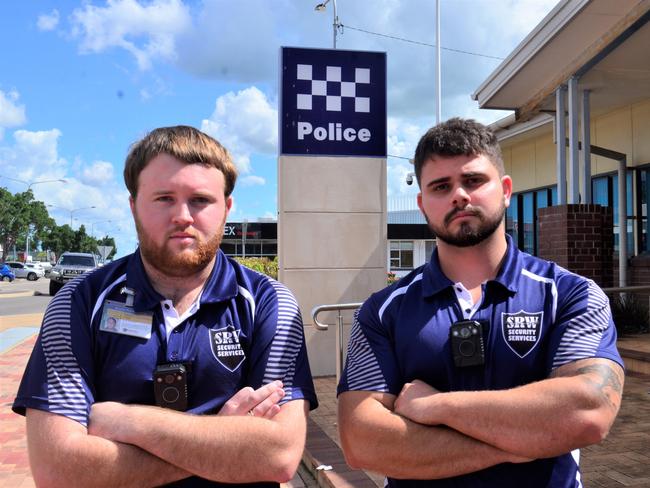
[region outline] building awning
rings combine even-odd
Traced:
[[[594,115],[647,98],[650,88],[650,0],[562,0],[476,90],[472,97],[478,101],[480,108],[514,110],[518,122],[529,120],[541,112],[553,112],[555,108],[554,91],[572,76],[580,75],[580,89],[588,89],[592,92],[591,108]]]

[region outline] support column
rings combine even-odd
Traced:
[[[579,203],[579,162],[578,117],[578,79],[574,76],[569,79],[568,86],[568,101],[569,123],[569,177],[568,204],[575,204]]]
[[[619,160],[618,175],[618,210],[619,232],[619,287],[627,286],[627,211],[626,158]]]
[[[592,203],[591,172],[591,152],[590,129],[590,90],[584,90],[582,100],[581,122],[582,160],[582,171],[581,188],[582,202],[586,204]]]
[[[563,205],[567,203],[567,187],[566,183],[567,179],[566,166],[566,124],[565,109],[566,87],[561,86],[556,89],[556,117],[555,121],[556,135],[557,187],[558,205]]]

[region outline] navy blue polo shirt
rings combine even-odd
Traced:
[[[15,412],[22,414],[29,408],[60,414],[87,425],[91,405],[96,402],[115,401],[130,404],[154,405],[153,373],[157,365],[168,363],[184,363],[188,365],[188,412],[196,414],[214,414],[240,389],[246,386],[256,388],[276,380],[283,381],[285,393],[282,403],[296,399],[305,399],[313,410],[317,402],[307,357],[301,316],[296,300],[288,289],[278,282],[242,266],[218,251],[214,268],[192,312],[168,334],[163,309],[169,302],[154,290],[148,279],[138,252],[94,271],[66,284],[51,301],[46,311],[38,339],[29,361],[13,406]],[[132,307],[134,312],[152,314],[150,338],[143,338],[100,330],[102,315],[109,302],[126,304],[128,295],[123,293],[124,287],[135,291]],[[194,477],[169,486],[237,486],[214,483]],[[277,483],[258,483],[244,486],[278,486]]]
[[[472,306],[468,291],[459,283],[453,283],[442,273],[436,249],[429,263],[415,270],[398,282],[370,297],[356,315],[349,344],[347,361],[338,389],[338,394],[351,390],[378,391],[398,395],[405,383],[419,379],[444,392],[508,389],[547,378],[555,368],[579,359],[602,357],[623,364],[616,348],[616,334],[607,297],[594,282],[548,262],[519,251],[507,235],[507,252],[498,276],[482,285],[483,299]],[[463,476],[433,481],[388,480],[390,487],[524,487],[572,488],[581,486],[577,451],[560,456],[521,464],[503,464]],[[451,323],[468,319],[480,322],[484,330],[485,365],[460,368],[455,366],[449,339]]]

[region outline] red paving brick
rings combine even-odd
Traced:
[[[607,439],[600,444],[581,450],[581,466],[585,488],[614,488],[628,486],[639,488],[650,488],[650,376],[627,376],[621,411]],[[25,365],[35,341],[35,335],[0,355],[0,366],[4,374],[0,387],[0,488],[34,488],[29,469],[26,446],[24,418],[13,413],[10,408],[24,370]],[[328,455],[337,454],[330,448],[335,444],[339,444],[336,421],[335,381],[332,377],[315,379],[321,407],[311,414],[313,422],[326,437],[310,439],[315,447],[323,448],[322,453]],[[326,485],[341,487],[364,487],[373,485],[363,473],[354,471],[341,464],[336,464]],[[377,486],[381,486],[381,476],[367,473]]]
[[[31,488],[35,486],[31,477],[27,453],[24,417],[14,414],[11,410],[11,405],[13,401],[26,364],[37,336],[32,336],[8,351],[0,355],[0,369],[3,373],[4,378],[0,385],[0,444],[2,448],[0,458],[0,486],[8,488]]]

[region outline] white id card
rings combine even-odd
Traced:
[[[140,338],[149,339],[152,333],[152,312],[146,312],[136,313],[132,308],[122,303],[108,300],[104,305],[99,327],[101,331],[131,336]]]

